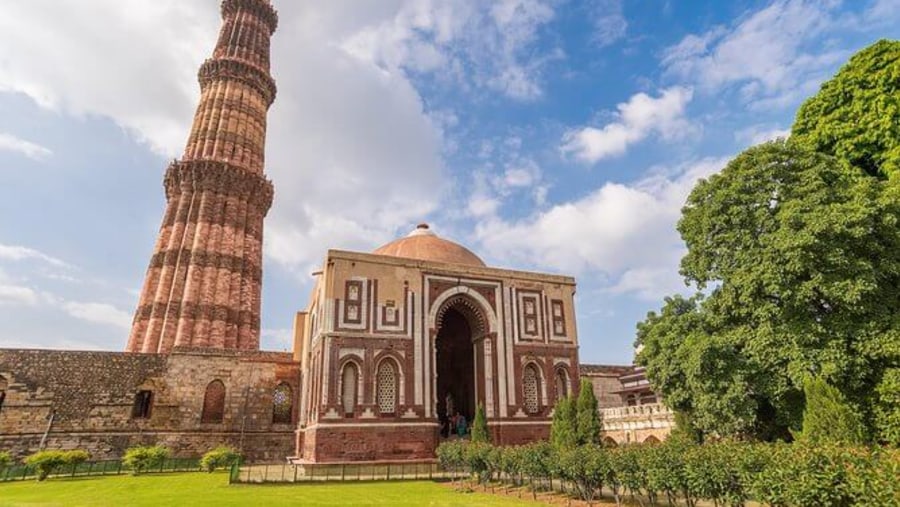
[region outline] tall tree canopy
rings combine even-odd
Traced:
[[[885,370],[898,366],[900,286],[900,202],[885,190],[885,183],[848,169],[833,157],[805,150],[791,141],[776,141],[749,149],[730,162],[722,172],[698,184],[690,195],[678,228],[689,249],[680,268],[687,280],[710,293],[707,298],[670,298],[660,314],[652,313],[638,326],[639,362],[647,367],[648,375],[674,408],[689,411],[698,429],[719,434],[751,433],[766,438],[785,434],[789,426],[798,429],[802,411],[802,385],[807,376],[820,376],[838,386],[855,406],[866,412]]]
[[[688,250],[681,264],[681,274],[704,293],[691,298],[669,297],[660,313],[651,312],[638,327],[638,363],[646,366],[648,376],[672,407],[685,413],[699,431],[722,435],[747,434],[772,439],[800,429],[804,405],[803,384],[814,377],[838,388],[851,407],[860,413],[869,433],[882,441],[900,444],[900,398],[896,393],[900,377],[900,42],[881,41],[857,54],[800,109],[789,141],[777,141],[750,148],[735,158],[718,174],[699,182],[690,195],[678,226]]]
[[[811,150],[833,155],[870,175],[900,177],[900,41],[882,40],[856,54],[838,73],[834,78],[824,84],[818,94],[806,101],[800,109],[792,129],[792,138]]]

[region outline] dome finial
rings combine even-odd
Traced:
[[[415,229],[411,231],[408,235],[408,237],[417,236],[435,236],[435,234],[430,228],[429,224],[423,222],[417,225]]]

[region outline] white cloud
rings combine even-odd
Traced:
[[[623,11],[623,4],[622,0],[594,0],[591,7],[593,16],[594,32],[594,39],[597,45],[602,48],[613,44],[626,36],[628,24]]]
[[[0,133],[0,151],[7,151],[21,154],[31,159],[40,161],[52,155],[52,151],[45,147],[40,145],[17,137],[10,134]]]
[[[347,37],[340,46],[356,58],[373,63],[389,71],[404,69],[414,72],[440,72],[440,77],[453,79],[463,84],[489,88],[516,99],[528,100],[540,96],[543,70],[547,61],[561,57],[561,53],[555,49],[542,54],[534,48],[539,29],[554,18],[553,0],[500,0],[488,3],[471,0],[408,0],[391,18],[369,26]]]
[[[563,153],[572,155],[579,160],[592,164],[607,158],[623,155],[631,145],[643,140],[652,134],[656,133],[666,140],[676,139],[689,133],[693,127],[685,117],[685,111],[694,94],[690,88],[676,86],[661,91],[659,97],[654,98],[642,92],[631,97],[628,102],[617,105],[616,121],[599,128],[589,126],[565,133],[561,149]]]
[[[340,45],[359,31],[391,21],[406,5],[420,2],[338,0],[326,3],[280,2],[280,28],[273,41],[273,72],[279,84],[279,96],[271,112],[266,168],[276,187],[276,201],[267,221],[266,254],[297,271],[319,262],[326,247],[369,248],[393,236],[396,229],[418,221],[433,210],[446,191],[442,166],[443,126],[430,117],[420,97],[403,72],[387,69],[348,54]],[[27,2],[0,2],[0,89],[23,93],[49,110],[109,117],[162,154],[178,156],[188,136],[199,91],[195,72],[213,48],[220,20],[216,2],[97,0],[88,9],[78,0],[38,0]],[[148,171],[163,173],[165,167],[147,167]]]
[[[34,249],[22,246],[14,245],[8,245],[0,244],[0,260],[11,261],[38,260],[56,267],[68,267],[68,264],[61,260]]]
[[[16,285],[12,285],[0,283],[0,305],[27,305],[32,306],[39,303],[40,298],[36,291],[28,287]]]
[[[196,73],[199,63],[212,47],[218,22],[215,2],[185,2],[181,0],[91,0],[89,8],[82,0],[29,0],[28,2],[0,1],[0,86],[0,90],[23,93],[45,108],[77,115],[103,115],[113,119],[159,152],[172,157],[184,146],[186,130],[197,96]]]
[[[819,36],[837,23],[834,12],[840,1],[777,0],[765,8],[742,17],[731,27],[716,27],[700,35],[688,35],[677,44],[664,50],[662,62],[668,73],[695,83],[706,91],[714,91],[726,86],[737,85],[744,101],[760,109],[781,108],[800,100],[815,89],[833,66],[847,56],[846,51],[823,49]]]
[[[62,308],[66,313],[75,318],[89,322],[94,323],[112,326],[122,329],[130,329],[132,322],[132,314],[122,311],[111,305],[102,303],[66,302],[62,304]]]
[[[481,222],[476,229],[477,236],[485,251],[495,258],[579,275],[588,273],[605,276],[613,282],[607,290],[618,293],[633,292],[644,298],[653,299],[678,288],[677,264],[684,248],[675,226],[687,196],[697,181],[718,171],[725,166],[728,160],[716,158],[683,165],[667,171],[657,170],[636,182],[628,184],[608,183],[581,199],[556,205],[527,219],[516,222],[508,222],[495,217]]]

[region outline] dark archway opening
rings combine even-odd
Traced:
[[[474,350],[472,331],[468,321],[465,316],[454,308],[450,308],[444,313],[436,340],[437,404],[438,418],[442,423],[458,412],[471,424],[474,418],[476,404]]]

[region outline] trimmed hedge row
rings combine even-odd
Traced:
[[[499,480],[517,485],[531,484],[533,491],[554,479],[564,481],[569,493],[590,503],[604,491],[612,494],[618,505],[624,496],[631,496],[642,505],[681,500],[692,507],[700,500],[712,501],[716,505],[742,506],[751,499],[765,505],[781,507],[798,506],[845,506],[900,505],[900,452],[874,448],[856,448],[778,444],[721,443],[697,445],[671,440],[657,445],[633,445],[610,449],[590,444],[570,450],[558,450],[546,442],[514,447],[496,447],[481,443],[449,442],[441,445],[437,452],[440,463],[448,470],[468,470],[480,482]]]
[[[199,459],[175,460],[175,468],[171,467],[170,450],[161,444],[151,446],[137,446],[127,449],[121,460],[112,460],[89,462],[90,456],[85,450],[43,450],[30,455],[22,461],[23,466],[16,466],[9,451],[0,452],[0,481],[15,477],[21,480],[33,476],[39,481],[43,481],[53,474],[63,473],[68,474],[85,473],[81,465],[93,465],[86,470],[89,476],[94,469],[104,476],[108,471],[121,474],[125,469],[135,475],[150,472],[177,471],[179,462],[192,462],[191,469],[212,472],[218,469],[231,467],[232,464],[242,462],[242,457],[235,449],[225,446],[219,446],[207,452]]]

